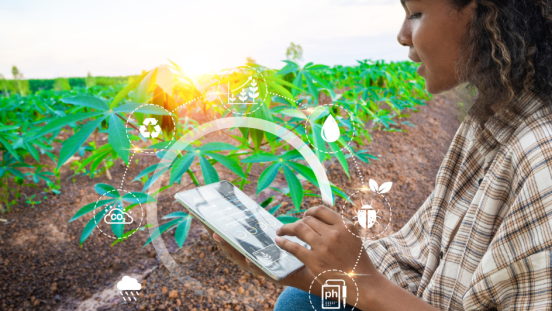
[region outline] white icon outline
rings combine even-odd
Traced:
[[[322,309],[328,310],[331,309],[341,309],[341,307],[346,305],[347,289],[346,285],[345,280],[339,279],[327,279],[322,287],[322,299],[321,303],[322,305]],[[336,297],[332,297],[328,296],[328,292],[332,296],[334,292],[334,288],[337,288],[337,293]],[[330,284],[327,282],[342,282],[344,285],[336,285]],[[333,300],[327,298],[337,298],[337,301]],[[341,298],[343,298],[343,303],[341,306]],[[330,292],[326,289],[331,289],[332,291]],[[333,305],[336,303],[337,302],[337,305]]]
[[[130,214],[119,208],[112,208],[104,217],[104,222],[107,224],[132,224],[133,222],[133,218]],[[119,212],[121,213],[116,215],[112,213],[116,210],[121,211]],[[130,218],[130,222],[126,222],[127,216]],[[108,221],[108,216],[110,217],[112,221]],[[119,220],[119,216],[123,217]],[[119,221],[123,219],[123,223]],[[113,218],[114,215],[116,219]]]
[[[230,84],[228,81],[227,87],[228,91],[227,92],[227,100],[229,105],[243,105],[241,104],[249,105],[253,105],[257,103],[255,98],[259,97],[257,82],[252,76],[249,76],[247,81],[242,85],[238,87],[233,90],[230,89]],[[239,93],[238,97],[242,102],[233,102],[237,99],[235,98],[232,92],[240,89],[243,88],[241,92]],[[246,86],[250,82],[249,91],[246,90]],[[247,101],[248,98],[251,98],[251,101]]]
[[[330,113],[324,122],[324,123],[321,130],[321,136],[323,140],[329,143],[331,143],[337,141],[340,137],[340,130],[336,120],[335,119]]]
[[[134,300],[135,301],[137,300],[136,297],[140,297],[138,291],[141,290],[141,285],[137,280],[137,279],[127,276],[123,276],[122,280],[117,283],[117,288],[119,291],[125,302]],[[126,293],[126,297],[125,299],[125,295]],[[130,296],[129,294],[130,291]]]
[[[360,226],[366,229],[369,229],[373,227],[375,223],[379,223],[376,218],[381,218],[383,217],[376,215],[379,213],[379,209],[377,212],[372,208],[372,202],[368,205],[363,205],[360,210],[355,212],[357,216],[354,216],[359,220],[354,222],[356,223],[354,224],[360,224]]]

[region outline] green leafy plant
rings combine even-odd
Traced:
[[[408,117],[406,110],[412,110],[429,96],[422,90],[423,84],[415,75],[412,63],[391,64],[362,62],[356,67],[331,67],[309,63],[302,67],[292,61],[285,61],[287,66],[277,71],[253,64],[255,70],[243,68],[228,78],[213,76],[204,80],[226,83],[244,84],[251,77],[258,80],[262,74],[267,86],[254,89],[252,97],[242,91],[228,96],[244,101],[247,96],[261,105],[259,109],[252,110],[251,105],[236,106],[239,114],[248,113],[252,116],[282,125],[313,144],[320,161],[329,161],[335,158],[339,162],[348,177],[350,173],[346,158],[353,156],[366,163],[376,158],[364,150],[355,150],[350,144],[351,140],[363,146],[362,137],[370,137],[364,125],[368,121],[383,125],[383,129],[396,130],[397,120]],[[317,187],[317,182],[312,169],[303,164],[302,156],[277,137],[256,129],[238,128],[241,135],[225,133],[235,141],[236,145],[220,142],[204,143],[197,141],[181,150],[173,147],[171,152],[177,152],[173,159],[149,166],[134,178],[135,182],[142,181],[144,194],[162,175],[170,176],[168,185],[162,187],[159,192],[165,191],[175,184],[181,185],[185,174],[196,186],[200,185],[197,173],[201,173],[203,182],[209,184],[220,180],[216,165],[236,176],[231,182],[242,188],[256,179],[258,194],[268,188],[274,189],[291,198],[294,209],[278,216],[281,221],[287,223],[296,221],[304,196],[319,196],[305,187],[305,182]],[[177,93],[183,101],[209,92],[213,82],[199,85],[183,74],[178,66],[174,64],[170,71],[162,66],[143,75],[140,83],[133,86],[136,90],[131,103],[122,103],[122,107],[136,107],[142,103],[152,103],[172,112],[179,104],[170,98]],[[168,221],[159,226],[149,238],[146,245],[163,233],[175,229],[175,238],[178,245],[182,246],[190,226],[191,216],[183,212],[176,212],[161,218]],[[336,142],[328,143],[321,139],[320,133],[324,122],[330,115],[337,120],[343,133]],[[207,100],[196,100],[196,107],[209,119],[225,112]],[[285,189],[277,189],[269,186],[280,175],[289,186]],[[176,127],[176,138],[186,135],[190,127],[179,122]],[[333,100],[332,107],[318,107],[321,93]],[[162,149],[169,146],[169,141],[156,141],[148,149]],[[348,196],[336,186],[331,185],[332,192],[345,200]],[[259,165],[263,168],[261,174],[257,176],[251,174],[253,165]],[[166,128],[176,126],[162,117],[160,124]],[[271,203],[265,201],[268,211],[274,214],[282,206],[267,207]],[[309,134],[303,129],[302,124],[308,119],[311,130]],[[90,158],[84,161],[92,162],[97,154],[92,151]],[[116,111],[118,107],[111,104],[110,108]],[[292,82],[286,81],[286,77],[292,76]],[[409,79],[415,83],[402,82]],[[77,102],[69,98],[67,102]],[[155,117],[153,110],[149,115]],[[183,84],[176,81],[188,81]],[[162,151],[158,157],[163,158]],[[143,117],[149,116],[146,111]],[[344,111],[351,112],[349,116]]]
[[[36,196],[37,195],[33,195],[29,197],[25,195],[27,198],[28,199],[24,202],[31,205],[31,209],[32,207],[33,209],[36,204],[40,204],[42,202],[40,201],[36,201],[34,200]]]
[[[188,115],[182,118],[179,111],[184,102],[187,111],[202,115],[203,121],[233,115],[210,99],[209,93],[215,91],[218,84],[240,85],[251,79],[264,82],[253,85],[247,98],[256,105],[235,105],[234,110],[240,116],[244,114],[280,125],[314,146],[314,151],[321,162],[337,161],[346,175],[350,175],[347,159],[354,157],[365,163],[378,159],[362,147],[370,138],[370,129],[374,127],[395,132],[400,124],[407,124],[408,115],[430,97],[424,90],[424,81],[415,74],[415,64],[411,62],[360,61],[357,66],[328,66],[310,63],[303,66],[287,59],[283,68],[276,70],[251,63],[227,76],[209,75],[194,79],[185,75],[178,65],[161,66],[135,77],[125,86],[102,86],[97,76],[95,86],[77,87],[63,91],[41,91],[25,96],[16,94],[0,100],[0,108],[4,113],[0,117],[0,150],[3,154],[0,170],[0,200],[9,209],[21,186],[45,183],[44,191],[51,194],[59,193],[59,168],[77,153],[80,158],[72,162],[73,180],[76,175],[97,176],[104,173],[109,176],[109,168],[120,159],[128,165],[132,143],[150,151],[162,150],[170,146],[171,139],[179,139],[202,123]],[[319,186],[313,173],[299,153],[278,137],[257,129],[239,128],[237,132],[223,132],[234,143],[195,141],[184,149],[173,148],[173,160],[160,162],[146,168],[134,178],[134,182],[143,182],[142,192],[133,192],[140,202],[134,202],[129,194],[120,195],[110,184],[96,184],[95,191],[104,198],[80,208],[71,221],[93,212],[98,217],[113,207],[130,204],[126,209],[155,200],[152,195],[166,191],[175,186],[199,185],[220,181],[219,171],[231,174],[233,183],[243,189],[247,184],[256,183],[257,195],[269,188],[291,199],[292,210],[282,211],[282,204],[271,205],[274,199],[262,201],[261,205],[285,223],[296,221],[306,196],[319,196],[312,188]],[[175,229],[175,240],[180,247],[185,243],[192,217],[182,211],[164,216],[163,222],[148,240],[146,245],[163,233]],[[137,120],[129,126],[137,126],[145,117],[157,119],[163,131],[163,136],[148,141],[129,132],[124,123],[133,111]],[[338,141],[327,143],[320,135],[324,122],[330,116],[336,120],[342,132]],[[124,241],[132,232],[146,227],[125,231],[125,224],[113,224],[111,229],[118,238],[112,245]],[[93,218],[84,227],[80,240],[81,246],[95,229]],[[166,174],[168,183],[155,193],[147,193],[158,179]],[[344,191],[332,184],[333,197],[348,198]],[[51,168],[39,163],[47,156],[55,163]],[[270,185],[276,180],[287,183],[288,187],[276,188]],[[97,139],[98,133],[109,135],[105,143]],[[58,154],[51,145],[56,143],[63,143]],[[229,95],[238,99],[241,89]],[[253,167],[260,168],[260,175],[253,174]],[[162,160],[165,151],[159,151],[156,155]],[[33,159],[38,164],[29,164],[28,159]],[[320,102],[332,102],[323,107]]]
[[[129,192],[121,195],[118,190],[111,186],[106,184],[96,184],[95,189],[96,193],[105,199],[90,203],[83,207],[68,221],[71,222],[96,209],[99,209],[94,218],[88,222],[83,230],[80,241],[81,246],[93,231],[96,226],[97,219],[101,220],[110,209],[116,207],[122,207],[124,202],[131,204],[123,209],[123,211],[127,212],[140,204],[145,204],[154,201],[153,197],[147,194],[139,192]],[[123,239],[124,237],[124,225],[121,220],[110,225],[113,232],[118,238]]]

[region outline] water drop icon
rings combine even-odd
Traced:
[[[324,123],[321,131],[321,135],[325,142],[334,142],[339,139],[340,135],[340,132],[339,127],[336,121],[331,114],[330,114]]]

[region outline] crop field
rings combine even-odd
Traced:
[[[412,62],[359,61],[356,66],[331,66],[309,63],[303,66],[288,60],[281,69],[272,69],[253,63],[221,72],[197,77],[188,76],[177,64],[163,65],[135,76],[93,82],[88,78],[48,82],[27,81],[26,87],[6,86],[0,103],[0,310],[98,308],[127,310],[175,308],[233,310],[264,310],[272,307],[281,289],[235,267],[220,253],[206,236],[204,229],[174,199],[174,193],[223,180],[229,180],[284,223],[293,223],[309,207],[322,202],[319,180],[301,152],[270,131],[235,125],[183,143],[218,120],[230,117],[260,119],[301,139],[321,163],[330,182],[331,199],[335,207],[361,203],[355,193],[374,179],[379,183],[393,180],[395,189],[394,221],[374,227],[387,235],[397,230],[419,205],[431,189],[432,178],[458,122],[456,110],[437,118],[433,114],[444,113],[425,106],[430,102],[441,107],[455,99],[445,96],[433,99],[424,89],[424,83]],[[135,306],[124,304],[120,297],[106,290],[124,273],[143,274],[143,290]],[[192,288],[177,283],[164,268],[152,244],[155,239],[163,240],[169,251],[185,269]],[[151,204],[155,204],[159,223],[151,223],[146,215]],[[434,135],[436,146],[424,146],[419,139],[425,135]],[[130,214],[135,221],[128,223],[116,213]],[[408,171],[414,161],[424,164],[417,170]],[[401,195],[411,206],[407,208],[398,203]],[[423,187],[412,187],[420,178],[427,182]],[[229,289],[230,282],[244,283],[237,289]],[[112,214],[114,220],[108,224],[99,221]],[[46,273],[47,266],[56,268],[54,273]],[[213,270],[211,274],[197,272],[205,269]],[[195,259],[207,257],[201,263]]]

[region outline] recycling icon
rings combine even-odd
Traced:
[[[139,130],[143,137],[147,138],[151,137],[153,138],[157,138],[161,132],[161,127],[157,124],[157,120],[154,118],[147,118],[145,119],[144,120],[143,125],[140,126]],[[147,126],[151,124],[151,125],[156,125],[154,126],[154,130],[151,134],[148,130]]]

